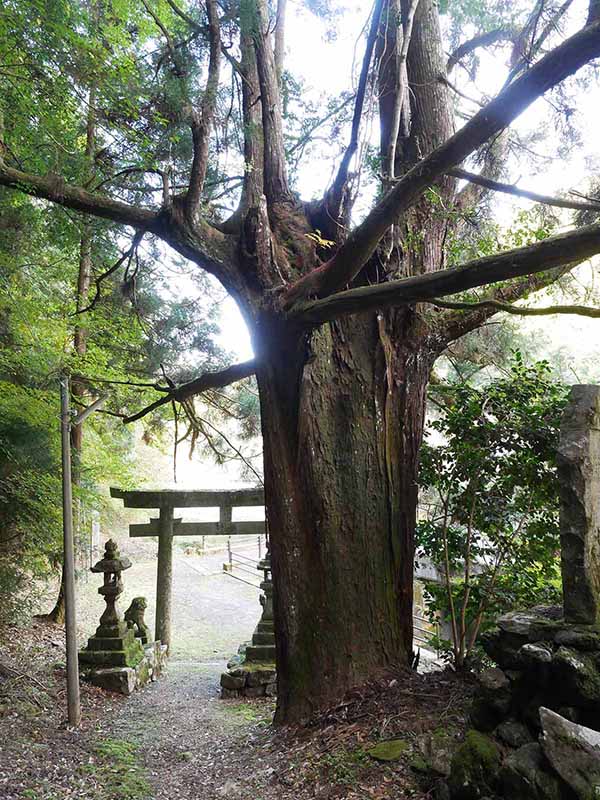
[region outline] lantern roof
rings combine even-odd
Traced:
[[[114,540],[110,539],[106,542],[104,557],[93,566],[91,567],[91,571],[95,573],[118,573],[132,566],[131,561],[125,556],[121,557],[118,549],[117,544]]]

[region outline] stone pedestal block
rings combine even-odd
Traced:
[[[600,387],[592,385],[572,386],[569,402],[562,419],[558,457],[561,508],[560,513],[561,543],[561,556],[565,621],[592,624],[600,621]]]
[[[82,677],[91,683],[104,689],[122,694],[129,695],[136,690],[142,688],[150,682],[157,680],[166,667],[167,657],[167,646],[157,642],[151,642],[143,646],[143,657],[134,667],[130,666],[102,667],[89,669],[82,671]]]

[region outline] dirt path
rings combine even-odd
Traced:
[[[173,647],[167,673],[157,682],[129,698],[108,694],[88,685],[82,685],[82,728],[73,731],[65,725],[64,641],[62,628],[38,622],[28,629],[0,631],[1,659],[13,672],[0,677],[0,799],[5,800],[307,800],[315,798],[424,798],[406,760],[394,766],[379,766],[365,755],[366,744],[397,733],[412,742],[456,705],[457,688],[442,677],[433,679],[441,701],[431,710],[431,689],[421,683],[425,676],[402,676],[378,687],[364,710],[358,694],[357,721],[346,720],[348,709],[310,730],[285,733],[270,726],[274,706],[270,700],[224,701],[219,698],[219,679],[229,657],[250,637],[259,616],[258,589],[222,574],[223,554],[200,558],[177,553],[174,562],[173,605]],[[156,561],[140,553],[127,575],[123,608],[134,595],[147,595],[152,622]],[[95,627],[102,608],[95,581],[80,584],[80,624],[82,643]],[[425,707],[412,708],[421,691]]]
[[[82,689],[83,724],[79,732],[66,728],[64,717],[64,649],[62,629],[39,623],[20,633],[11,629],[4,632],[3,660],[16,671],[5,680],[0,674],[0,798],[7,799],[56,800],[69,797],[102,800],[137,800],[143,798],[181,798],[188,800],[233,797],[246,782],[247,768],[243,764],[252,762],[251,779],[257,791],[245,796],[260,798],[259,788],[268,777],[261,765],[260,753],[248,755],[257,736],[262,742],[274,709],[271,702],[248,704],[219,700],[219,676],[241,642],[249,640],[260,614],[259,589],[222,574],[223,552],[203,558],[174,553],[172,653],[166,676],[128,700],[85,685]],[[120,604],[124,609],[134,595],[147,595],[149,602],[147,621],[153,629],[156,560],[138,556],[125,578],[126,591]],[[82,645],[97,624],[103,605],[94,579],[80,582],[78,596],[80,638]],[[121,787],[112,784],[111,769],[114,777],[121,770],[132,779]]]
[[[277,760],[270,751],[270,723],[274,705],[266,701],[251,704],[232,701],[221,701],[218,697],[218,679],[224,664],[175,661],[170,664],[168,677],[155,684],[148,690],[135,696],[123,707],[106,733],[110,738],[134,744],[147,773],[155,800],[178,798],[185,800],[215,800],[219,798],[251,798],[257,800],[287,796],[278,781]]]

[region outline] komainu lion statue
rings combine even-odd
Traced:
[[[124,614],[124,618],[127,623],[128,628],[133,628],[135,636],[141,640],[142,644],[147,644],[150,640],[150,632],[144,620],[144,614],[147,607],[147,600],[143,597],[135,597],[132,601],[129,607]]]

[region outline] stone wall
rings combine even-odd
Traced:
[[[539,607],[523,612],[512,612],[501,617],[496,628],[481,637],[484,650],[499,665],[482,673],[479,679],[479,688],[471,709],[470,718],[473,729],[453,756],[446,791],[451,800],[477,800],[486,796],[511,800],[592,800],[600,796],[600,626],[575,624],[564,621],[561,607]]]

